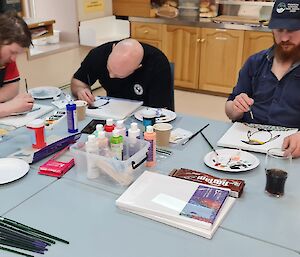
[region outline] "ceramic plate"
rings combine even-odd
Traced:
[[[218,157],[213,151],[209,153],[204,157],[204,161],[206,165],[214,169],[222,171],[233,172],[238,172],[250,170],[256,168],[259,164],[260,163],[257,157],[245,151],[233,149],[217,149]]]
[[[50,99],[60,95],[62,90],[56,87],[36,87],[38,88],[33,88],[28,90],[28,91],[32,96],[33,98],[38,99]]]
[[[146,107],[146,108],[141,109],[134,113],[135,118],[141,121],[143,120],[143,118],[142,114],[143,110],[147,108],[148,109],[155,110],[157,114],[156,121],[156,123],[169,122],[175,119],[176,117],[176,113],[167,109],[159,108],[150,108]]]
[[[27,174],[30,168],[29,164],[23,160],[14,158],[0,158],[0,184],[3,184],[11,182],[16,180],[22,177]]]

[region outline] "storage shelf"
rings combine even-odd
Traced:
[[[37,39],[39,38],[53,35],[53,25],[55,22],[55,20],[46,20],[40,21],[32,19],[25,19],[25,21],[27,24],[32,34],[32,39]]]
[[[249,5],[250,7],[250,5],[254,6],[252,5],[259,6],[268,6],[273,7],[274,3],[275,2],[271,2],[255,1],[241,1],[227,0],[229,1],[224,0],[220,0],[219,3],[219,4],[236,5]]]

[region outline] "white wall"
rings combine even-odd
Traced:
[[[17,62],[21,78],[20,86],[24,87],[24,80],[26,77],[28,84],[29,88],[41,86],[61,86],[70,83],[71,78],[76,70],[79,68],[80,64],[90,49],[91,48],[80,47],[76,47],[76,48],[62,52],[45,56],[29,60],[27,58],[27,54],[25,53],[17,57]]]
[[[82,0],[76,0],[77,4],[78,16],[78,20],[80,21],[93,19],[102,17],[107,16],[111,16],[113,12],[112,11],[112,0],[98,0],[100,5],[101,4],[102,4],[103,10],[99,11],[93,11],[95,10],[90,11],[86,11],[85,5],[89,2],[93,2],[92,1]]]
[[[57,22],[54,25],[54,29],[61,30],[60,37],[62,41],[75,42],[79,42],[78,35],[78,23],[77,6],[76,0],[35,0],[35,11],[37,19],[49,19],[49,20],[53,19]]]

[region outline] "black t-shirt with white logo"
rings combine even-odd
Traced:
[[[165,55],[158,49],[147,44],[141,43],[144,50],[144,56],[140,67],[132,74],[125,78],[110,78],[107,66],[108,57],[112,50],[113,46],[116,42],[110,42],[92,49],[83,61],[80,67],[74,75],[75,78],[87,84],[94,84],[97,79],[99,82],[107,92],[107,96],[135,100],[143,101],[145,106],[167,108],[171,109],[172,107],[171,93],[173,89],[171,85],[171,75],[169,62]]]

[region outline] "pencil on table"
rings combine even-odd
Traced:
[[[55,244],[55,241],[49,238],[47,238],[38,234],[33,232],[34,231],[28,231],[15,227],[14,227],[11,225],[10,225],[3,223],[4,222],[0,220],[0,229],[1,229],[5,228],[15,232],[16,233],[20,233],[26,236],[29,236],[33,238],[38,239],[49,245],[51,244]]]
[[[51,239],[59,241],[63,243],[69,244],[69,242],[65,240],[49,234],[26,225],[10,219],[6,218],[0,217],[0,221],[9,225],[20,229],[25,231],[29,233],[34,233],[42,236],[47,237]]]
[[[23,252],[18,251],[8,248],[1,246],[0,245],[0,250],[1,250],[13,253],[24,256],[29,257],[35,257],[32,255],[23,253]]]

